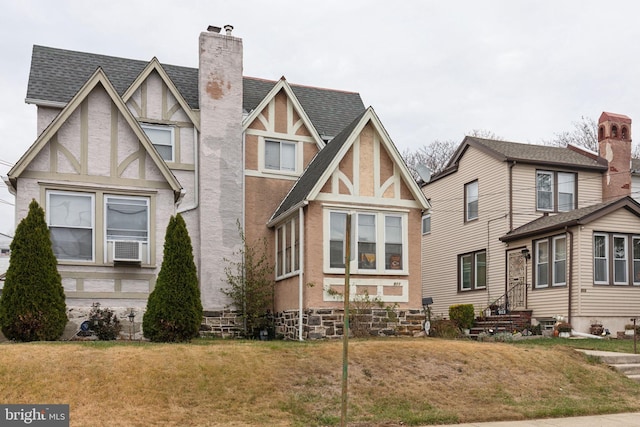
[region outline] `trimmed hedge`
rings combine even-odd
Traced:
[[[473,304],[457,304],[449,307],[449,317],[459,328],[464,329],[469,329],[473,326],[475,318],[475,313]]]

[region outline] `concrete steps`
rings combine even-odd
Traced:
[[[602,363],[605,363],[636,382],[640,382],[640,354],[632,354],[601,351],[579,349],[578,351],[590,356],[599,358]]]

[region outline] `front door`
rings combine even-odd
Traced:
[[[506,292],[509,298],[510,309],[526,309],[527,303],[526,299],[527,295],[527,263],[525,258],[520,249],[507,251],[507,275]]]

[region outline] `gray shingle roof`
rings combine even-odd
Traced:
[[[321,177],[324,172],[331,163],[352,133],[366,111],[365,110],[346,127],[321,150],[319,151],[296,182],[281,204],[273,215],[271,219],[272,220],[283,214],[304,200],[309,194]]]
[[[640,217],[640,204],[630,197],[622,197],[575,210],[554,215],[543,216],[539,218],[513,230],[500,238],[501,241],[508,242],[522,238],[529,237],[581,224],[585,224],[604,215],[621,208],[626,208],[636,213]]]
[[[54,48],[34,45],[26,101],[35,103],[44,102],[66,104],[71,99],[98,67],[101,67],[119,94],[123,95],[135,79],[147,65],[148,61],[130,59]],[[294,85],[290,85],[319,134],[330,138],[336,135],[365,109],[359,93]],[[191,108],[198,109],[198,69],[165,64],[161,64]],[[244,77],[243,89],[243,108],[248,112],[253,110],[276,83],[275,81]]]
[[[479,148],[483,147],[495,156],[505,161],[518,161],[528,163],[553,164],[554,165],[587,168],[606,169],[607,165],[597,160],[597,156],[589,156],[578,152],[566,147],[557,147],[496,140],[486,139],[475,137],[466,137],[465,141]]]

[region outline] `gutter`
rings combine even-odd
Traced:
[[[194,168],[195,166],[194,175],[194,201],[192,205],[178,208],[178,213],[182,213],[194,210],[199,207],[199,183],[200,179],[199,168],[199,143],[198,132],[194,125]]]
[[[298,219],[299,223],[298,227],[299,235],[299,275],[298,273],[299,280],[299,314],[298,312],[299,320],[299,341],[303,341],[303,301],[304,279],[304,213],[303,211],[304,207],[300,206],[298,213]]]
[[[299,202],[290,208],[286,211],[276,217],[271,219],[267,222],[266,226],[270,228],[275,226],[280,223],[279,217],[280,218],[285,218],[289,216],[294,212],[301,208],[305,207],[309,204],[309,200],[304,200],[300,202]]]
[[[568,284],[568,315],[567,322],[571,324],[572,302],[572,285],[573,275],[574,243],[574,233],[567,228],[569,227],[565,227],[565,231],[570,237],[571,242],[570,245],[569,271]]]

